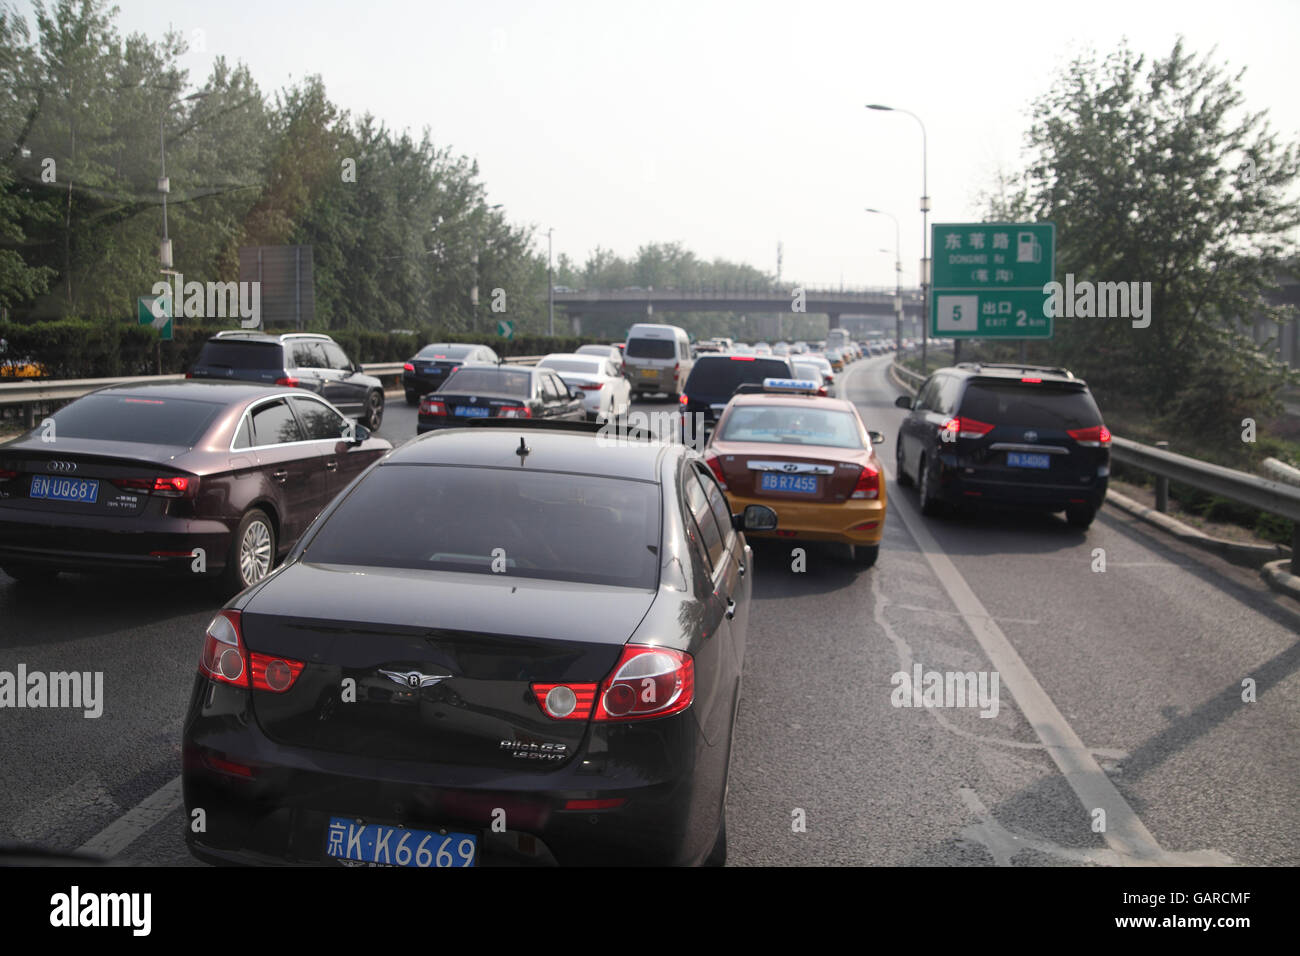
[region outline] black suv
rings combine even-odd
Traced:
[[[895,404],[910,411],[899,431],[896,449],[898,482],[904,485],[918,483],[923,514],[934,515],[946,504],[972,509],[983,503],[1064,512],[1072,527],[1087,528],[1107,494],[1111,435],[1085,382],[1062,368],[997,364],[965,363],[936,371],[924,382],[915,399],[900,395]]]
[[[702,413],[705,431],[711,430],[738,387],[747,384],[760,384],[767,378],[794,378],[790,359],[783,356],[723,355],[703,354],[698,357],[682,391],[680,400],[681,410],[686,417]]]
[[[354,418],[373,432],[380,428],[384,410],[384,388],[379,379],[365,374],[328,335],[313,333],[266,334],[261,332],[221,331],[207,341],[187,374],[187,378],[249,381],[275,385],[304,388],[322,396],[346,415]]]

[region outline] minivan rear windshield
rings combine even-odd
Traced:
[[[960,416],[995,425],[1010,425],[1028,428],[1068,430],[1101,424],[1101,416],[1091,394],[1085,389],[1064,389],[1045,384],[995,383],[974,381],[969,384],[961,403]]]
[[[648,589],[658,586],[661,493],[655,483],[597,476],[449,465],[392,464],[374,468],[340,503],[305,549],[303,560],[318,563],[374,567],[467,572]]]
[[[691,396],[730,397],[742,383],[761,384],[764,379],[772,377],[786,378],[791,375],[790,366],[785,359],[759,358],[748,360],[720,357],[716,358],[702,358],[696,362],[685,386],[686,393]]]
[[[632,358],[666,359],[676,357],[676,342],[671,339],[660,339],[635,338],[627,340],[626,355]]]

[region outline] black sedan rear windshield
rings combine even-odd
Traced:
[[[464,466],[390,464],[373,470],[343,501],[307,546],[302,560],[325,564],[479,573],[648,589],[657,587],[660,526],[660,494],[656,484],[632,480]]]
[[[768,377],[788,378],[791,373],[789,363],[783,359],[736,357],[724,357],[701,359],[696,363],[686,383],[685,390],[689,396],[731,396],[742,383],[760,384]]]
[[[439,391],[449,393],[502,395],[524,398],[532,397],[531,372],[527,371],[486,367],[462,367],[450,376]]]
[[[471,353],[476,347],[471,345],[432,344],[425,347],[419,351],[415,357],[422,360],[432,360],[445,358],[450,359],[462,359]]]
[[[1098,425],[1103,420],[1089,391],[1081,389],[1061,389],[1048,384],[974,382],[970,383],[962,399],[960,415],[990,424],[1044,429],[1065,430]]]
[[[191,447],[197,443],[224,406],[215,403],[169,398],[112,394],[92,394],[75,401],[53,415],[56,438],[64,437]]]

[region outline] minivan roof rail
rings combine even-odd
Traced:
[[[958,363],[956,367],[967,369],[977,372],[987,369],[1001,369],[1028,372],[1043,372],[1060,375],[1068,379],[1076,378],[1071,371],[1063,367],[1058,367],[1017,363],[971,362]]]

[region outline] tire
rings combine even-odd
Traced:
[[[860,568],[869,568],[875,565],[879,554],[879,545],[851,545],[851,559],[854,564]]]
[[[45,586],[53,583],[59,573],[58,569],[27,565],[10,565],[3,568],[4,572],[10,577],[21,584],[29,586]]]
[[[925,456],[923,454],[918,465],[918,481],[921,513],[929,518],[938,515],[941,510],[941,503],[933,494],[933,480],[930,474],[931,470]]]
[[[420,398],[419,394],[411,391],[405,391],[405,401],[408,406],[416,406],[419,404]]]
[[[913,479],[906,473],[902,443],[902,434],[900,430],[897,440],[896,447],[896,480],[897,484],[902,487],[909,487],[913,485]]]
[[[384,410],[384,394],[378,390],[368,393],[366,410],[362,417],[358,419],[359,423],[365,426],[373,433],[378,431],[382,423]]]
[[[1066,516],[1067,522],[1071,527],[1085,531],[1090,525],[1096,516],[1096,509],[1090,506],[1071,506],[1066,509]]]
[[[253,509],[246,513],[233,537],[221,581],[221,589],[228,594],[236,594],[264,579],[275,566],[276,552],[276,537],[274,525],[265,512],[259,509]]]

